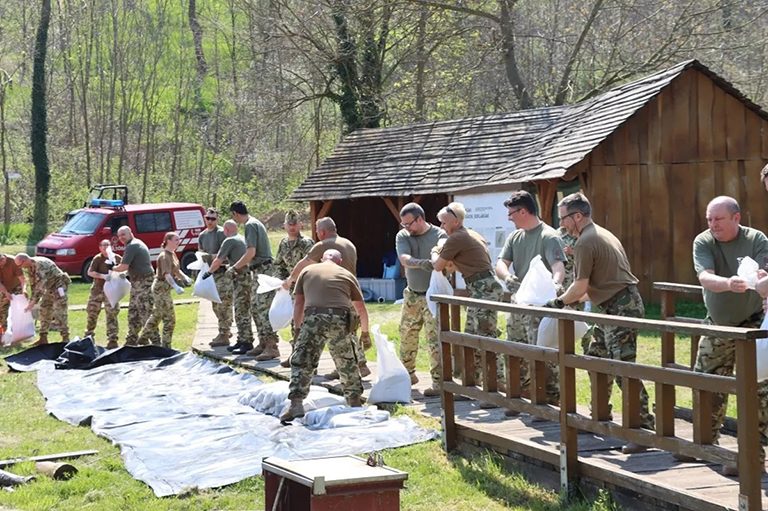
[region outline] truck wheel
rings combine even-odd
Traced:
[[[188,269],[189,265],[196,261],[196,257],[195,252],[191,251],[183,252],[180,262],[180,266],[182,271],[189,276],[194,277],[196,273],[196,271]]]
[[[92,278],[88,275],[88,271],[90,267],[93,258],[88,258],[84,263],[84,264],[81,271],[80,276],[83,282],[87,283],[91,283],[92,282]]]

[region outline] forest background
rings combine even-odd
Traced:
[[[768,0],[208,0],[3,0],[0,4],[0,164],[3,176],[2,214],[6,236],[12,223],[33,223],[31,242],[59,224],[66,212],[81,205],[93,183],[125,183],[131,188],[131,202],[184,201],[221,206],[242,198],[258,216],[283,207],[290,193],[329,153],[344,134],[360,129],[499,113],[581,101],[623,82],[694,57],[727,79],[758,105],[768,104]]]

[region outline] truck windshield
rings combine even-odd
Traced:
[[[77,213],[69,220],[65,224],[59,232],[63,234],[69,234],[84,235],[93,234],[102,222],[105,215],[99,213],[83,211]]]

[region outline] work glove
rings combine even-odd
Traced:
[[[513,294],[517,292],[521,284],[520,279],[513,275],[508,275],[504,281],[508,291]]]
[[[359,341],[361,346],[362,346],[363,350],[367,350],[371,348],[372,347],[372,343],[371,338],[369,332],[365,331],[362,331],[359,337]]]
[[[210,272],[206,271],[202,274],[201,279],[201,280],[205,280],[210,277],[211,277],[212,274]]]
[[[431,260],[427,259],[419,259],[411,258],[409,263],[411,265],[427,271],[433,271],[433,264]]]
[[[548,301],[544,306],[544,307],[549,308],[554,308],[561,309],[565,306],[564,302],[560,299],[559,298],[555,298],[555,299]]]
[[[114,266],[114,262],[107,260],[106,262],[105,260],[105,265],[110,269]]]
[[[182,274],[184,281],[185,286],[189,286],[192,284],[193,280],[187,275],[182,273]]]
[[[125,272],[121,273],[119,273],[119,278],[124,279],[124,280],[127,279],[127,273]]]
[[[560,296],[565,293],[565,289],[562,284],[559,284],[555,282],[556,295],[559,296]]]
[[[112,279],[112,272],[105,274],[104,278],[105,282],[110,282]]]
[[[174,288],[177,294],[182,294],[184,291],[182,287],[177,284],[177,285],[174,286]]]

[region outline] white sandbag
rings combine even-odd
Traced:
[[[748,256],[745,256],[740,262],[737,271],[737,276],[743,279],[747,284],[748,289],[752,289],[754,290],[758,281],[758,273],[759,267],[758,263]]]
[[[206,264],[203,259],[204,252],[199,251],[195,253],[196,257],[196,261],[190,263],[187,267],[188,270],[201,271]]]
[[[758,382],[768,380],[768,338],[761,338],[756,341],[756,360],[757,378]],[[763,330],[768,330],[768,315],[766,315],[763,320],[760,329]]]
[[[27,297],[22,294],[13,294],[11,298],[8,317],[8,331],[3,337],[3,342],[6,344],[16,343],[35,336],[35,331],[34,320],[31,311],[25,310],[29,303]]]
[[[555,348],[559,348],[559,323],[557,319],[549,317],[543,317],[539,325],[537,335],[537,345],[545,347]],[[574,335],[576,340],[581,339],[587,332],[589,327],[585,322],[577,321],[574,324]]]
[[[264,274],[257,274],[258,283],[257,294],[261,294],[273,291],[281,288],[282,286],[283,280],[279,278]]]
[[[544,305],[549,301],[557,298],[557,294],[555,285],[553,281],[551,272],[547,269],[539,254],[532,259],[528,271],[524,277],[519,288],[514,297],[516,303],[529,305],[540,306]]]
[[[280,288],[275,295],[270,306],[269,313],[270,324],[275,332],[290,325],[293,315],[293,301],[290,293],[287,289]]]
[[[312,387],[311,385],[309,394],[303,401],[303,405],[305,413],[325,408],[338,406],[347,404],[344,397],[326,392],[324,393],[316,391],[317,387]],[[274,414],[279,417],[290,409],[290,400],[285,399],[279,412]]]
[[[121,299],[128,295],[131,289],[131,283],[126,279],[120,278],[118,272],[110,272],[111,276],[110,280],[104,283],[104,293],[111,306],[114,307],[118,305]]]
[[[394,344],[388,340],[387,336],[381,333],[379,325],[373,325],[371,332],[373,333],[377,354],[378,379],[373,385],[368,400],[371,404],[383,402],[390,403],[411,403],[411,390],[410,375],[395,352]]]
[[[430,284],[428,289],[426,292],[426,299],[428,307],[433,316],[437,318],[438,310],[438,303],[431,301],[431,296],[440,294],[445,295],[453,295],[453,287],[443,273],[438,271],[433,271],[430,280]]]
[[[203,263],[202,267],[197,276],[193,290],[193,295],[201,298],[209,300],[215,303],[221,303],[221,300],[213,276],[203,279],[203,275],[208,272],[209,268],[208,263]]]
[[[375,406],[361,407],[351,407],[344,405],[338,405],[314,410],[307,413],[303,419],[303,422],[306,427],[313,430],[338,428],[345,427],[353,427],[366,426],[388,421],[390,418],[390,413],[385,410],[380,410]]]

